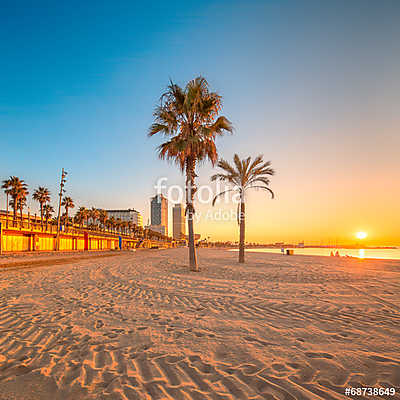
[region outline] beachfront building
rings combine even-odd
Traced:
[[[106,210],[107,214],[109,218],[114,217],[115,220],[119,219],[125,222],[131,222],[138,227],[143,227],[143,220],[142,216],[139,212],[134,209],[123,209],[121,210]]]
[[[168,235],[168,200],[161,194],[151,197],[151,226],[153,227],[164,226],[164,235]],[[157,229],[158,233],[160,231],[158,229],[162,229],[161,227]],[[157,230],[155,229],[151,228],[152,230]]]
[[[177,240],[180,240],[185,238],[186,232],[185,225],[186,227],[185,220],[185,209],[184,205],[180,204],[175,204],[172,211],[173,211],[173,238]]]

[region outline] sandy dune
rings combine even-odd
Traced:
[[[125,253],[115,257],[75,260],[71,263],[0,272],[0,400],[76,399],[346,399],[344,387],[396,387],[397,396],[387,398],[400,398],[400,262],[336,259],[320,257],[249,253],[246,265],[238,266],[235,253],[219,250],[201,249],[198,256],[203,272],[190,274],[186,267],[186,249]]]

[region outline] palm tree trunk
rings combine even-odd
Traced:
[[[245,259],[245,204],[243,199],[241,201],[240,208],[240,212],[239,221],[240,229],[239,248],[239,263],[244,263]]]
[[[68,223],[68,208],[66,208],[66,212],[65,225],[65,232],[67,232],[68,228],[67,229]]]
[[[7,201],[6,208],[6,228],[8,228],[8,222],[9,206],[8,197],[8,193],[6,193],[6,203]]]
[[[188,218],[188,234],[189,238],[188,242],[189,250],[189,262],[190,270],[195,272],[199,271],[195,249],[194,234],[193,220],[194,212],[193,202],[195,191],[194,178],[195,180],[195,159],[191,158],[186,160],[186,207]]]
[[[41,201],[40,205],[41,219],[41,226],[43,232],[43,204]]]
[[[18,210],[17,206],[18,206],[17,202],[17,198],[13,198],[13,203],[14,201],[13,208],[13,226],[15,226],[17,218],[17,210]]]

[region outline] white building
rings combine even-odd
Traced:
[[[124,210],[106,210],[107,213],[109,218],[114,217],[115,221],[117,219],[128,222],[130,221],[138,227],[143,227],[143,219],[140,213],[134,209],[128,209]]]

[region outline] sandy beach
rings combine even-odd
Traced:
[[[262,253],[248,253],[245,265],[237,265],[236,253],[223,250],[199,249],[200,273],[188,272],[186,249],[125,252],[113,257],[65,261],[61,264],[36,265],[31,268],[0,270],[0,400],[84,399],[346,399],[345,387],[396,387],[397,395],[385,397],[400,399],[400,261],[342,259],[312,256],[286,256]]]

